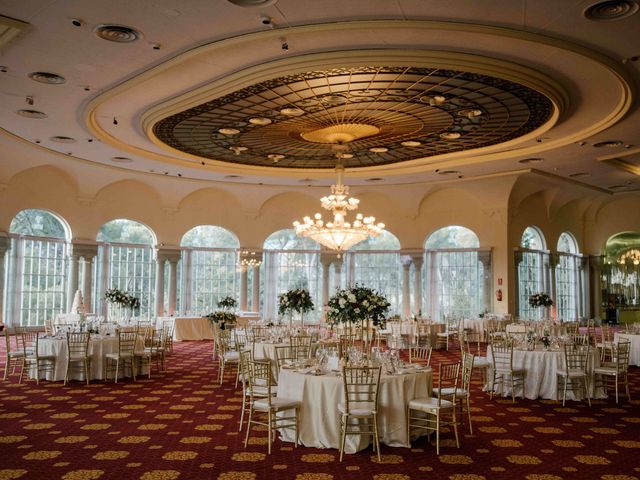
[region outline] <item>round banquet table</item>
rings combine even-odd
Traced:
[[[479,335],[479,341],[485,341],[485,331],[488,323],[488,319],[482,318],[467,318],[462,321],[462,327],[468,330],[472,333]]]
[[[619,332],[621,333],[615,333],[614,338],[614,343],[616,343],[621,339],[627,339],[631,341],[630,350],[629,361],[629,365],[640,366],[640,334],[631,334],[625,333]]]
[[[534,350],[528,350],[513,348],[513,368],[526,370],[524,397],[532,400],[540,398],[554,400],[559,399],[557,390],[558,384],[557,371],[564,368],[564,351],[560,349],[553,349],[547,350],[539,347]],[[599,358],[594,349],[590,349],[587,373],[589,378],[590,398],[606,398],[606,394],[600,389],[594,396],[594,381],[593,368],[599,365]],[[503,388],[503,397],[511,396],[510,383],[506,381]],[[575,395],[580,391],[567,391],[567,399],[574,400],[582,400]],[[486,389],[491,389],[492,372],[490,371],[488,377]],[[516,387],[515,397],[524,396],[521,387]],[[491,347],[489,346],[487,352],[487,357],[491,365],[492,360]]]
[[[300,413],[299,438],[302,444],[309,447],[339,449],[340,441],[340,416],[336,406],[343,401],[343,380],[339,374],[333,373],[322,375],[307,374],[282,368],[280,372],[278,386],[278,397],[287,398],[301,401],[302,405]],[[419,371],[413,370],[409,374],[381,375],[379,390],[378,427],[381,442],[391,447],[410,447],[407,443],[407,429],[406,406],[410,400],[419,397],[430,397],[432,393],[432,370],[427,368]],[[348,435],[346,439],[345,453],[354,453],[367,447],[370,443],[370,437],[353,435]],[[285,429],[282,435],[284,441],[294,441],[294,429]]]
[[[89,372],[91,380],[104,380],[104,367],[105,357],[107,353],[116,353],[118,350],[118,335],[109,335],[101,336],[92,334],[89,341],[88,354],[91,359]],[[65,374],[67,363],[67,356],[66,339],[55,337],[41,337],[39,340],[39,355],[56,355],[55,372],[50,371],[46,372],[46,379],[50,381],[63,381]],[[84,380],[84,373],[80,368],[70,370],[70,379],[77,380]],[[136,351],[142,351],[144,347],[141,338],[136,346]],[[34,367],[30,372],[30,377],[35,378],[36,372]]]

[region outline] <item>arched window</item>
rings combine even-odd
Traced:
[[[389,231],[384,231],[377,237],[370,237],[354,246],[345,257],[347,261],[347,281],[348,285],[359,284],[375,289],[385,296],[391,304],[389,314],[402,314],[402,303],[401,299],[402,287],[402,265],[400,261],[400,243],[397,237]]]
[[[106,316],[106,304],[103,297],[105,291],[110,288],[116,288],[129,293],[140,299],[140,316],[150,316],[153,312],[155,269],[153,246],[156,242],[155,234],[143,224],[127,219],[117,219],[106,223],[101,227],[96,239],[103,244],[99,251],[98,261],[101,267],[99,274],[100,281],[99,300],[103,302],[102,311]]]
[[[217,307],[217,302],[228,295],[238,300],[237,289],[237,261],[239,242],[236,236],[231,232],[221,227],[209,225],[201,225],[193,228],[184,235],[181,242],[183,249],[181,264],[182,280],[183,304],[184,310],[194,311],[201,315],[213,312]]]
[[[637,310],[640,306],[640,232],[627,231],[618,233],[610,237],[607,241],[604,248],[605,260],[602,270],[602,277],[603,301],[607,306],[606,311],[602,312],[602,318],[606,318],[607,322],[614,323],[622,321],[618,315],[629,315],[634,312],[624,312],[620,307],[626,307],[630,310]],[[627,321],[631,321],[630,315]]]
[[[318,319],[321,309],[320,288],[320,265],[319,261],[320,253],[320,245],[309,239],[298,237],[292,228],[273,232],[265,241],[263,245],[265,252],[265,261],[262,266],[263,272],[263,287],[264,317],[268,319],[275,319],[277,315],[277,299],[278,295],[292,289],[303,288],[309,291],[316,307],[315,311],[305,315],[305,318]]]
[[[581,260],[578,254],[578,248],[577,243],[573,235],[567,232],[563,232],[559,237],[557,245],[558,261],[555,271],[556,289],[555,293],[557,313],[558,318],[565,320],[577,320],[579,316],[580,296],[581,291],[580,286],[580,279],[579,275],[580,271]]]
[[[524,231],[520,243],[521,250],[517,251],[515,261],[518,272],[518,314],[521,319],[541,319],[544,312],[542,308],[534,308],[529,305],[529,298],[532,294],[539,293],[546,293],[553,296],[547,281],[548,263],[548,253],[543,251],[546,245],[543,234],[537,227],[529,226]]]
[[[473,317],[490,308],[485,296],[485,264],[480,261],[479,251],[480,243],[476,233],[469,229],[461,226],[447,226],[432,233],[425,241],[425,251],[424,274],[425,281],[424,298],[428,307],[431,318],[440,319],[450,315],[458,317]],[[487,251],[485,263],[490,268],[490,255]]]
[[[66,311],[66,302],[68,241],[71,237],[71,233],[65,221],[48,211],[37,209],[27,209],[18,213],[11,222],[10,229],[12,240],[12,246],[9,269],[12,274],[8,276],[8,318],[14,322],[24,326],[44,325],[45,319],[52,319],[54,315]]]

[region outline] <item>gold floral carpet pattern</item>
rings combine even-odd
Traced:
[[[241,404],[240,390],[234,388],[234,373],[227,374],[222,388],[214,382],[218,365],[211,361],[211,342],[183,342],[176,344],[167,372],[133,382],[129,378],[119,384],[95,382],[88,387],[76,381],[65,387],[60,383],[28,381],[19,386],[16,375],[0,384],[0,479],[52,479],[75,480],[108,479],[170,480],[175,479],[257,480],[261,479],[328,480],[348,478],[382,480],[449,479],[453,480],[512,479],[541,480],[580,479],[625,480],[640,479],[640,368],[630,368],[632,401],[596,400],[590,409],[586,403],[568,402],[565,407],[553,401],[489,399],[477,379],[473,387],[473,435],[464,427],[460,449],[456,448],[449,433],[443,433],[440,457],[424,437],[415,442],[412,449],[382,446],[382,462],[378,463],[370,449],[346,456],[340,464],[337,451],[298,447],[277,440],[272,455],[267,455],[266,432],[255,432],[246,451],[238,427]],[[457,358],[458,354],[434,351],[433,366],[446,359]]]

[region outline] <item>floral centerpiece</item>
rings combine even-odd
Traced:
[[[529,296],[529,305],[534,308],[543,307],[549,307],[553,305],[553,301],[549,295],[545,293],[536,293]]]
[[[329,299],[327,315],[326,315],[328,323],[333,324],[339,323],[358,324],[363,327],[364,331],[368,334],[369,326],[384,326],[386,319],[386,315],[390,306],[390,304],[384,296],[370,288],[356,284],[355,286],[348,289],[339,290]]]
[[[217,303],[218,307],[226,310],[230,310],[236,307],[237,306],[237,302],[234,297],[228,296],[223,298]]]
[[[106,291],[104,296],[107,302],[111,304],[116,305],[122,310],[124,311],[125,317],[130,316],[134,310],[139,310],[140,306],[141,306],[140,299],[127,292],[122,291],[117,288],[111,288]]]
[[[237,318],[235,314],[231,312],[227,311],[215,311],[217,312],[210,313],[204,316],[212,322],[218,325],[223,331],[227,325],[235,325]]]
[[[290,290],[278,296],[279,304],[278,311],[280,315],[284,315],[288,313],[290,317],[289,322],[291,327],[293,311],[300,313],[302,323],[304,326],[303,314],[314,309],[314,303],[308,290],[304,289],[293,289],[295,290]]]

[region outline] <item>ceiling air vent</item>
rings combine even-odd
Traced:
[[[112,157],[112,159],[111,160],[116,163],[131,163],[134,161],[130,158],[121,156],[115,156],[117,157]]]
[[[69,144],[77,142],[75,138],[65,136],[52,136],[54,137],[50,137],[50,140],[57,143],[62,143]]]
[[[45,113],[40,111],[25,109],[21,110],[19,110],[15,113],[20,116],[27,118],[36,119],[44,119],[48,117],[49,116]]]
[[[246,7],[266,7],[275,4],[278,0],[227,0],[232,4],[237,6]]]
[[[63,77],[54,73],[46,72],[32,72],[27,76],[31,79],[40,83],[55,85],[64,84],[67,80]]]
[[[130,27],[119,25],[112,25],[105,24],[97,26],[94,32],[98,37],[108,41],[119,43],[130,43],[139,39],[142,35],[141,33]]]
[[[632,16],[639,10],[639,6],[637,2],[632,0],[608,0],[596,3],[587,8],[584,12],[584,16],[588,19],[594,21],[611,21],[620,20]]]
[[[623,145],[623,142],[618,140],[611,140],[609,141],[604,141],[596,143],[593,144],[593,147],[598,148],[614,148],[619,147]]]

